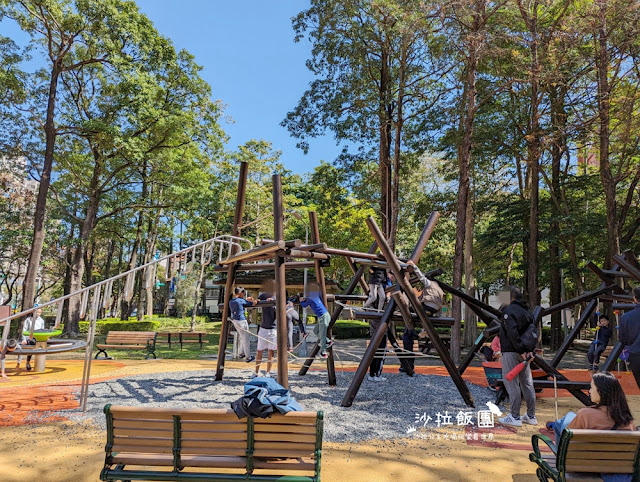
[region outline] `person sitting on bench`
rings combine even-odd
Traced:
[[[555,443],[559,441],[564,428],[575,429],[618,430],[636,430],[634,420],[629,408],[626,398],[619,381],[614,374],[607,372],[601,372],[593,375],[589,392],[590,399],[595,405],[580,409],[577,415],[570,411],[562,418],[553,422],[547,422],[546,426],[548,430],[553,430],[555,434]]]

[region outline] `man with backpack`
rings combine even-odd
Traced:
[[[519,288],[510,286],[510,304],[506,306],[502,312],[503,316],[499,335],[502,354],[502,378],[509,397],[511,413],[497,420],[502,424],[517,427],[521,427],[523,422],[533,425],[538,423],[535,414],[535,405],[536,401],[532,375],[528,362],[522,371],[509,382],[505,376],[514,368],[531,356],[535,348],[535,342],[537,335],[533,317],[529,311]],[[524,396],[528,411],[520,418],[520,412],[522,396]]]

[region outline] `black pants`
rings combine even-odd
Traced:
[[[387,334],[385,333],[383,337],[372,361],[370,365],[370,377],[377,377],[381,376],[383,368],[384,360],[386,356]]]
[[[402,337],[403,343],[403,347],[405,352],[401,355],[405,357],[408,363],[412,369],[414,368],[415,358],[415,353],[413,352],[414,340],[418,339],[418,336],[415,330],[405,329]]]
[[[629,353],[629,358],[628,360],[629,366],[634,376],[638,388],[640,388],[640,353]]]
[[[596,365],[599,363],[601,354],[605,350],[606,346],[601,343],[595,344],[597,343],[592,343],[587,353],[587,358],[590,365]]]

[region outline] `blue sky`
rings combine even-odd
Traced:
[[[227,148],[234,149],[252,138],[269,140],[274,148],[282,151],[281,159],[286,168],[298,173],[309,172],[323,160],[332,162],[340,151],[330,134],[322,138],[311,140],[309,153],[305,155],[296,145],[296,140],[290,137],[288,131],[279,125],[289,111],[293,109],[313,78],[304,63],[310,57],[311,45],[306,39],[294,44],[291,18],[309,6],[306,0],[239,0],[233,1],[211,0],[135,0],[139,7],[154,23],[159,32],[172,40],[177,49],[185,49],[195,56],[196,60],[203,68],[202,77],[211,85],[214,99],[220,99],[226,106],[225,113],[235,121],[231,124],[223,124],[223,128],[231,138]]]

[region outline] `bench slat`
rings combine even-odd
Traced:
[[[288,450],[305,451],[310,455],[308,456],[313,456],[315,449],[315,443],[303,443],[281,442],[255,442],[254,450],[271,450],[286,451]]]
[[[271,458],[302,458],[309,457],[309,453],[305,451],[293,450],[280,451],[280,450],[261,449],[254,451],[254,457]]]
[[[303,458],[284,460],[265,460],[257,458],[254,461],[254,467],[257,469],[289,470],[313,471],[315,467],[315,463],[313,459]]]
[[[208,448],[209,452],[213,448],[237,448],[241,449],[246,450],[247,445],[246,440],[242,441],[230,440],[192,440],[182,439],[181,444],[181,450],[185,450],[193,448]]]
[[[99,348],[102,349],[106,349],[110,348],[115,349],[146,349],[147,347],[145,342],[145,345],[127,345],[123,344],[119,345],[115,344],[107,345],[95,345]]]
[[[128,452],[146,454],[172,454],[173,452],[172,446],[166,447],[158,447],[139,445],[122,444],[118,444],[114,443],[111,451],[120,453],[123,452]]]
[[[315,437],[316,429],[316,425],[295,425],[291,424],[287,425],[279,424],[257,424],[254,426],[254,430],[256,433],[261,432],[274,432],[279,433],[286,432],[290,433],[313,434]]]
[[[316,438],[315,435],[280,433],[256,432],[255,437],[256,442],[259,441],[289,442],[302,442],[315,443]]]
[[[173,427],[166,429],[167,428],[162,429],[140,428],[122,428],[114,427],[114,437],[158,437],[162,438],[173,439]]]
[[[213,431],[181,431],[182,440],[203,440],[218,441],[222,440],[233,441],[247,441],[247,432]]]
[[[121,452],[113,456],[113,464],[138,465],[167,466],[173,466],[173,455],[149,454],[133,453]]]
[[[241,448],[235,448],[226,446],[215,448],[215,455],[226,456],[246,456],[246,444]],[[192,455],[196,455],[211,456],[212,452],[211,447],[182,447],[181,450],[181,456]]]
[[[216,467],[225,468],[244,468],[246,464],[246,457],[228,456],[213,456],[191,455],[181,455],[181,462],[184,467],[199,467],[218,468]]]
[[[187,431],[191,432],[194,431],[221,431],[246,432],[246,421],[235,423],[202,422],[197,422],[193,421],[187,422],[181,421],[181,428],[183,433]]]
[[[635,453],[637,445],[636,443],[618,443],[614,444],[606,443],[602,444],[598,442],[577,442],[571,441],[569,446],[571,451],[582,451],[605,452],[611,452],[628,451]]]
[[[137,446],[160,447],[173,447],[173,438],[171,437],[162,438],[162,437],[153,438],[149,437],[132,437],[130,436],[126,437],[114,436],[114,444],[123,445]]]
[[[161,430],[168,430],[173,432],[173,420],[159,421],[138,420],[122,419],[114,419],[113,426],[114,424],[114,429],[138,429]]]
[[[636,431],[624,431],[620,430],[616,431],[608,430],[598,430],[576,429],[572,429],[573,435],[571,442],[598,442],[603,444],[610,443],[614,444],[623,443],[640,443],[640,432]]]
[[[602,461],[590,459],[586,459],[584,460],[577,460],[567,461],[565,467],[567,472],[599,472],[622,473],[628,474],[633,473],[633,465],[630,463],[628,464],[622,461]]]
[[[571,444],[566,456],[567,464],[570,461],[586,460],[609,461],[633,461],[635,457],[635,446],[633,451],[618,451],[614,452],[610,451],[592,451],[572,450]]]

